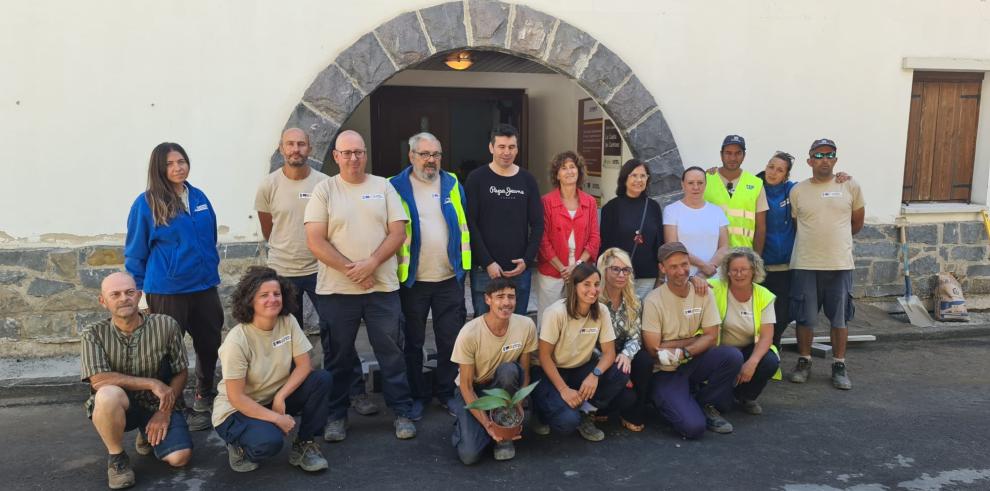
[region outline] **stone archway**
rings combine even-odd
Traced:
[[[655,100],[624,61],[589,34],[562,20],[524,5],[485,0],[468,0],[446,3],[400,14],[367,33],[338,55],[334,61],[315,78],[290,116],[285,126],[306,128],[312,137],[313,155],[326,155],[338,130],[362,100],[397,72],[438,54],[460,49],[498,51],[532,60],[567,76],[584,89],[611,117],[635,156],[645,161],[656,178],[651,181],[650,196],[658,197],[679,191],[682,162],[672,134]],[[271,160],[273,170],[282,164],[281,156],[276,151]]]

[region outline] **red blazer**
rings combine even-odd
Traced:
[[[568,258],[568,238],[573,230],[575,237],[575,258],[579,259],[584,251],[588,251],[593,265],[596,260],[601,242],[599,232],[597,203],[594,197],[578,189],[579,206],[572,220],[561,198],[559,189],[554,189],[542,197],[544,216],[544,231],[538,255],[538,269],[541,274],[560,279],[560,274],[550,261],[555,256],[566,266]]]

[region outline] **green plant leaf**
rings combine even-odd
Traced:
[[[519,403],[524,399],[532,392],[539,381],[536,381],[529,385],[518,390],[515,394],[510,401],[510,406],[515,405]]]
[[[468,409],[489,410],[501,407],[507,407],[507,400],[495,396],[487,395],[479,398],[466,406]]]
[[[511,401],[512,397],[507,391],[501,388],[494,388],[490,389],[486,389],[482,391],[489,396],[497,397],[502,399],[508,403],[508,401]]]

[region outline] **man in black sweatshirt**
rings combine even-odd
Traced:
[[[518,131],[510,125],[500,124],[492,131],[489,149],[493,157],[492,162],[475,170],[468,176],[465,187],[474,266],[470,274],[473,306],[476,318],[489,310],[484,300],[484,292],[489,280],[502,276],[513,280],[516,284],[517,301],[515,313],[523,315],[527,312],[531,278],[530,266],[534,265],[544,227],[542,205],[536,180],[529,172],[514,163],[518,152]]]

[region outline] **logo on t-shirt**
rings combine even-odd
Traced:
[[[364,200],[383,200],[385,199],[385,195],[381,193],[374,193],[372,194],[365,194],[361,195],[361,199]]]
[[[435,199],[440,199],[440,194],[438,193],[432,193],[432,197]]]
[[[507,186],[503,188],[499,188],[495,186],[490,186],[489,190],[490,194],[494,194],[500,197],[510,197],[514,194],[517,194],[525,196],[525,190],[519,189],[515,189],[510,186]]]
[[[744,310],[739,310],[739,314],[742,318],[749,319],[753,318],[753,312]]]
[[[785,198],[779,205],[779,207],[783,207],[782,208],[787,206],[791,203],[790,202],[789,198]]]
[[[299,199],[307,199],[311,198],[312,194],[308,192],[300,192],[298,196]]]
[[[503,346],[501,350],[504,353],[511,351],[518,350],[522,348],[522,343],[518,342]]]
[[[284,336],[273,341],[272,340],[272,344],[273,348],[277,348],[291,341],[291,335],[286,335]]]
[[[689,317],[695,315],[700,315],[702,311],[702,308],[698,307],[693,307],[695,308],[688,308],[684,309],[684,315]]]
[[[837,198],[842,197],[843,193],[840,191],[828,191],[822,193],[822,198]]]
[[[587,334],[596,334],[596,336],[599,332],[599,328],[595,327],[588,327],[584,328],[581,328],[578,333],[582,335]]]
[[[198,212],[208,210],[209,208],[210,207],[206,204],[200,204],[202,205],[198,205],[194,210],[194,212]]]

